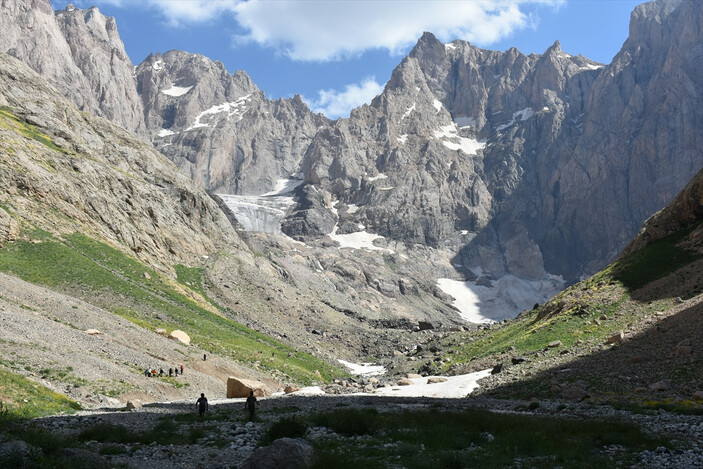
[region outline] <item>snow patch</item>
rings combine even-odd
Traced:
[[[357,212],[359,208],[360,207],[354,204],[348,204],[347,207],[347,213],[352,214]]]
[[[286,178],[284,179],[280,179],[276,182],[273,190],[262,195],[264,197],[278,196],[292,192],[296,188],[305,182],[301,179],[295,178]]]
[[[451,139],[442,141],[443,145],[447,148],[454,151],[459,150],[468,155],[476,155],[478,151],[482,149],[486,146],[486,142],[480,142],[474,139],[466,137],[461,137],[458,133],[457,123],[452,123],[442,127],[434,132],[434,137],[440,139],[442,138]],[[452,141],[451,140],[458,140],[458,142]]]
[[[496,130],[501,131],[511,126],[517,122],[518,116],[520,119],[520,121],[524,121],[528,119],[534,115],[534,113],[531,107],[526,108],[521,110],[514,113],[510,122],[509,123],[498,126]]]
[[[416,103],[413,103],[413,105],[407,109],[403,116],[402,116],[401,120],[409,116],[411,112],[415,110],[416,108]],[[419,92],[419,89],[418,90]]]
[[[169,96],[175,97],[179,97],[184,95],[190,91],[193,87],[194,86],[185,87],[181,87],[173,85],[172,84],[171,88],[163,90],[160,92],[162,93]]]
[[[405,386],[397,386],[378,388],[374,394],[384,396],[418,397],[461,398],[465,397],[479,387],[478,381],[490,375],[491,369],[484,370],[464,375],[460,375],[447,377],[445,382],[430,384],[426,384],[430,377],[426,377],[415,379],[411,379],[412,384]]]
[[[402,144],[405,144],[407,140],[408,136],[407,134],[400,135],[402,136],[397,137],[397,141]]]
[[[153,69],[158,72],[159,71],[163,70],[164,66],[164,62],[160,60],[158,60],[152,64]]]
[[[532,308],[535,303],[543,303],[547,301],[562,289],[564,285],[564,281],[562,277],[550,275],[543,279],[534,281],[523,279],[513,275],[506,275],[492,282],[492,286],[477,285],[473,280],[466,282],[444,278],[438,279],[438,287],[445,293],[456,299],[452,304],[460,311],[460,316],[467,321],[473,323],[489,323],[515,317],[521,311]]]
[[[209,127],[209,125],[200,121],[206,116],[215,115],[226,112],[227,114],[227,118],[236,117],[238,121],[242,119],[244,114],[248,110],[246,104],[250,99],[250,95],[246,95],[233,102],[227,102],[210,108],[202,112],[195,118],[195,122],[185,130],[188,131],[204,127]]]
[[[439,113],[441,110],[443,106],[441,102],[435,98],[433,102],[433,106],[436,110],[436,113]]]
[[[606,67],[604,65],[588,64],[587,65],[580,67],[578,67],[582,70],[598,70]]]
[[[454,44],[448,43],[446,44],[445,45],[445,49],[448,50],[455,50],[456,48],[456,46]]]
[[[352,374],[360,376],[366,376],[366,377],[382,375],[386,373],[386,369],[382,366],[369,363],[356,364],[339,359],[337,361],[349,369]]]
[[[162,138],[172,135],[175,135],[176,133],[170,130],[166,129],[161,129],[157,135]]]
[[[386,179],[388,176],[382,173],[380,173],[376,176],[368,178],[368,180],[372,182],[378,180],[382,179]]]
[[[336,225],[332,232],[328,236],[339,244],[341,248],[362,249],[374,251],[374,250],[385,251],[390,251],[388,250],[374,245],[373,241],[377,239],[386,239],[382,236],[362,231],[346,234],[337,234],[338,227]]]

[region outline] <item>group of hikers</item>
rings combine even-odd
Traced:
[[[147,368],[144,372],[145,377],[162,377],[167,375],[163,368],[159,368],[158,372],[156,368],[150,369],[152,368]],[[168,376],[170,377],[179,376],[179,371],[182,376],[184,372],[184,366],[180,364],[180,367],[176,366],[172,368],[169,368],[168,372]]]
[[[244,409],[248,410],[249,414],[249,420],[253,422],[255,415],[255,408],[257,404],[257,400],[254,395],[254,391],[252,390],[247,398],[245,402]],[[208,409],[209,405],[207,399],[202,392],[200,398],[196,402],[196,406],[198,410],[200,419],[203,420],[204,416]]]

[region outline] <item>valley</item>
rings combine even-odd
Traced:
[[[301,97],[269,100],[243,70],[230,74],[219,61],[182,51],[155,52],[135,67],[125,52],[114,20],[94,8],[54,10],[46,0],[7,0],[0,11],[0,467],[258,467],[288,463],[293,467],[702,467],[703,361],[703,158],[698,51],[702,42],[703,4],[692,0],[658,0],[638,6],[631,16],[630,36],[610,65],[565,53],[558,41],[543,54],[489,51],[460,40],[444,44],[427,32],[397,66],[380,96],[335,121],[311,111]],[[256,420],[246,423],[241,396],[228,397],[231,378],[251,381],[260,401]],[[200,422],[192,405],[200,392],[210,398],[211,410]],[[300,456],[280,462],[278,452]],[[147,376],[152,369],[165,370],[164,376]]]

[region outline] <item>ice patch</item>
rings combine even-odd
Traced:
[[[394,189],[394,186],[389,186],[391,187],[383,187],[377,189],[380,191],[389,191]]]
[[[164,62],[160,60],[158,60],[152,64],[153,69],[158,72],[159,71],[163,70],[164,66]]]
[[[446,44],[445,45],[445,49],[450,50],[455,50],[456,48],[456,46],[454,44],[448,43]]]
[[[409,116],[411,112],[415,110],[416,108],[416,103],[413,103],[413,105],[407,109],[403,116],[402,116],[401,120]],[[419,89],[418,90],[419,92]]]
[[[498,126],[496,130],[501,131],[511,126],[517,122],[517,118],[520,117],[520,121],[524,121],[532,117],[534,113],[531,107],[528,107],[524,109],[513,113],[512,119],[509,123]]]
[[[542,280],[530,281],[511,275],[506,275],[492,282],[493,286],[482,286],[470,281],[466,282],[443,278],[438,279],[438,287],[445,293],[456,299],[452,304],[460,311],[460,316],[469,322],[476,323],[488,323],[514,317],[522,311],[532,308],[535,303],[543,303],[550,299],[564,287],[564,280],[557,276],[549,276]]]
[[[484,370],[464,375],[451,376],[447,377],[445,382],[431,384],[427,384],[429,377],[425,377],[417,379],[411,379],[412,384],[405,386],[397,386],[378,388],[374,394],[384,396],[419,397],[454,398],[463,398],[475,390],[480,387],[477,381],[490,375],[491,369]]]
[[[436,113],[439,113],[441,110],[443,106],[441,102],[439,100],[435,99],[434,98],[433,105],[436,110]]]
[[[434,132],[434,137],[440,139],[445,138],[458,141],[443,140],[442,143],[447,148],[454,151],[459,150],[468,155],[476,155],[478,151],[482,149],[486,146],[486,142],[480,142],[474,139],[466,137],[462,137],[458,135],[458,130],[456,122],[442,127]]]
[[[162,138],[172,135],[175,135],[175,132],[172,131],[167,129],[161,129],[157,135]]]
[[[193,87],[193,86],[186,87],[172,86],[171,88],[163,90],[160,92],[162,93],[169,96],[175,97],[179,97],[184,95],[190,91]]]
[[[604,65],[588,64],[587,65],[580,67],[578,67],[582,70],[597,70],[601,69],[605,67]]]
[[[369,363],[356,364],[339,359],[337,361],[343,365],[350,370],[352,374],[360,376],[366,376],[366,377],[382,375],[386,373],[386,369],[382,366]]]
[[[474,127],[476,126],[476,122],[474,118],[473,117],[463,116],[458,116],[453,119],[454,123],[461,129],[467,128]]]
[[[300,179],[294,178],[287,178],[283,179],[280,179],[276,182],[273,190],[269,192],[261,195],[265,197],[276,196],[286,194],[292,192],[296,188],[301,185],[304,181]]]
[[[402,144],[405,144],[407,140],[408,136],[407,134],[400,135],[402,136],[397,137],[397,141]]]
[[[340,248],[363,249],[372,251],[376,250],[381,251],[391,251],[374,245],[373,241],[377,239],[386,239],[382,236],[362,231],[346,234],[337,234],[338,227],[334,226],[333,232],[327,235],[333,240],[340,244]]]
[[[357,212],[359,208],[360,207],[354,204],[348,204],[347,207],[347,213],[352,214]]]
[[[270,193],[270,195],[260,196],[246,196],[240,195],[218,194],[223,201],[233,213],[236,218],[246,231],[256,231],[277,234],[283,234],[281,230],[281,223],[289,207],[295,203],[293,197],[288,197],[277,195]]]
[[[227,102],[220,105],[214,106],[202,112],[195,118],[195,122],[189,127],[186,130],[186,131],[209,126],[208,124],[201,122],[204,117],[210,115],[215,115],[226,112],[228,119],[234,116],[240,121],[247,110],[246,104],[249,100],[251,95],[246,95],[233,102]]]

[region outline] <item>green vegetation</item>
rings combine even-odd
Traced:
[[[28,123],[17,116],[16,116],[11,108],[4,106],[0,106],[0,126],[11,129],[21,134],[38,142],[55,151],[63,153],[68,153],[64,149],[56,145],[52,139],[47,135],[42,133],[33,125]]]
[[[633,424],[612,420],[582,420],[576,421],[539,416],[497,413],[475,409],[448,412],[437,410],[380,413],[373,409],[342,409],[313,415],[306,419],[299,417],[282,419],[271,426],[268,437],[294,436],[304,434],[305,427],[324,426],[346,438],[318,439],[315,443],[320,457],[315,467],[405,467],[409,468],[466,467],[498,468],[510,466],[519,459],[525,467],[606,468],[619,461],[625,465],[636,463],[636,456],[640,451],[668,445],[663,439],[645,435]],[[609,447],[618,449],[612,453],[604,450]]]
[[[193,343],[220,354],[270,370],[278,370],[294,381],[306,384],[327,380],[342,373],[339,369],[289,347],[220,315],[210,304],[201,304],[182,293],[168,279],[134,259],[113,248],[79,233],[68,235],[60,239],[40,230],[34,230],[23,239],[0,250],[0,271],[11,273],[27,281],[73,294],[124,317],[141,326],[152,330],[159,327],[169,330],[180,329],[189,333]],[[192,284],[195,291],[202,292],[198,270],[180,266],[180,278]]]
[[[647,247],[632,254],[620,262],[616,263],[612,266],[612,276],[621,282],[628,290],[633,291],[669,274],[682,267],[694,261],[703,257],[703,255],[680,246],[681,241],[693,231],[697,226],[691,227],[651,243]]]
[[[2,403],[2,414],[5,419],[31,418],[64,413],[72,413],[81,408],[80,404],[62,395],[52,391],[18,374],[0,368],[0,403]]]

